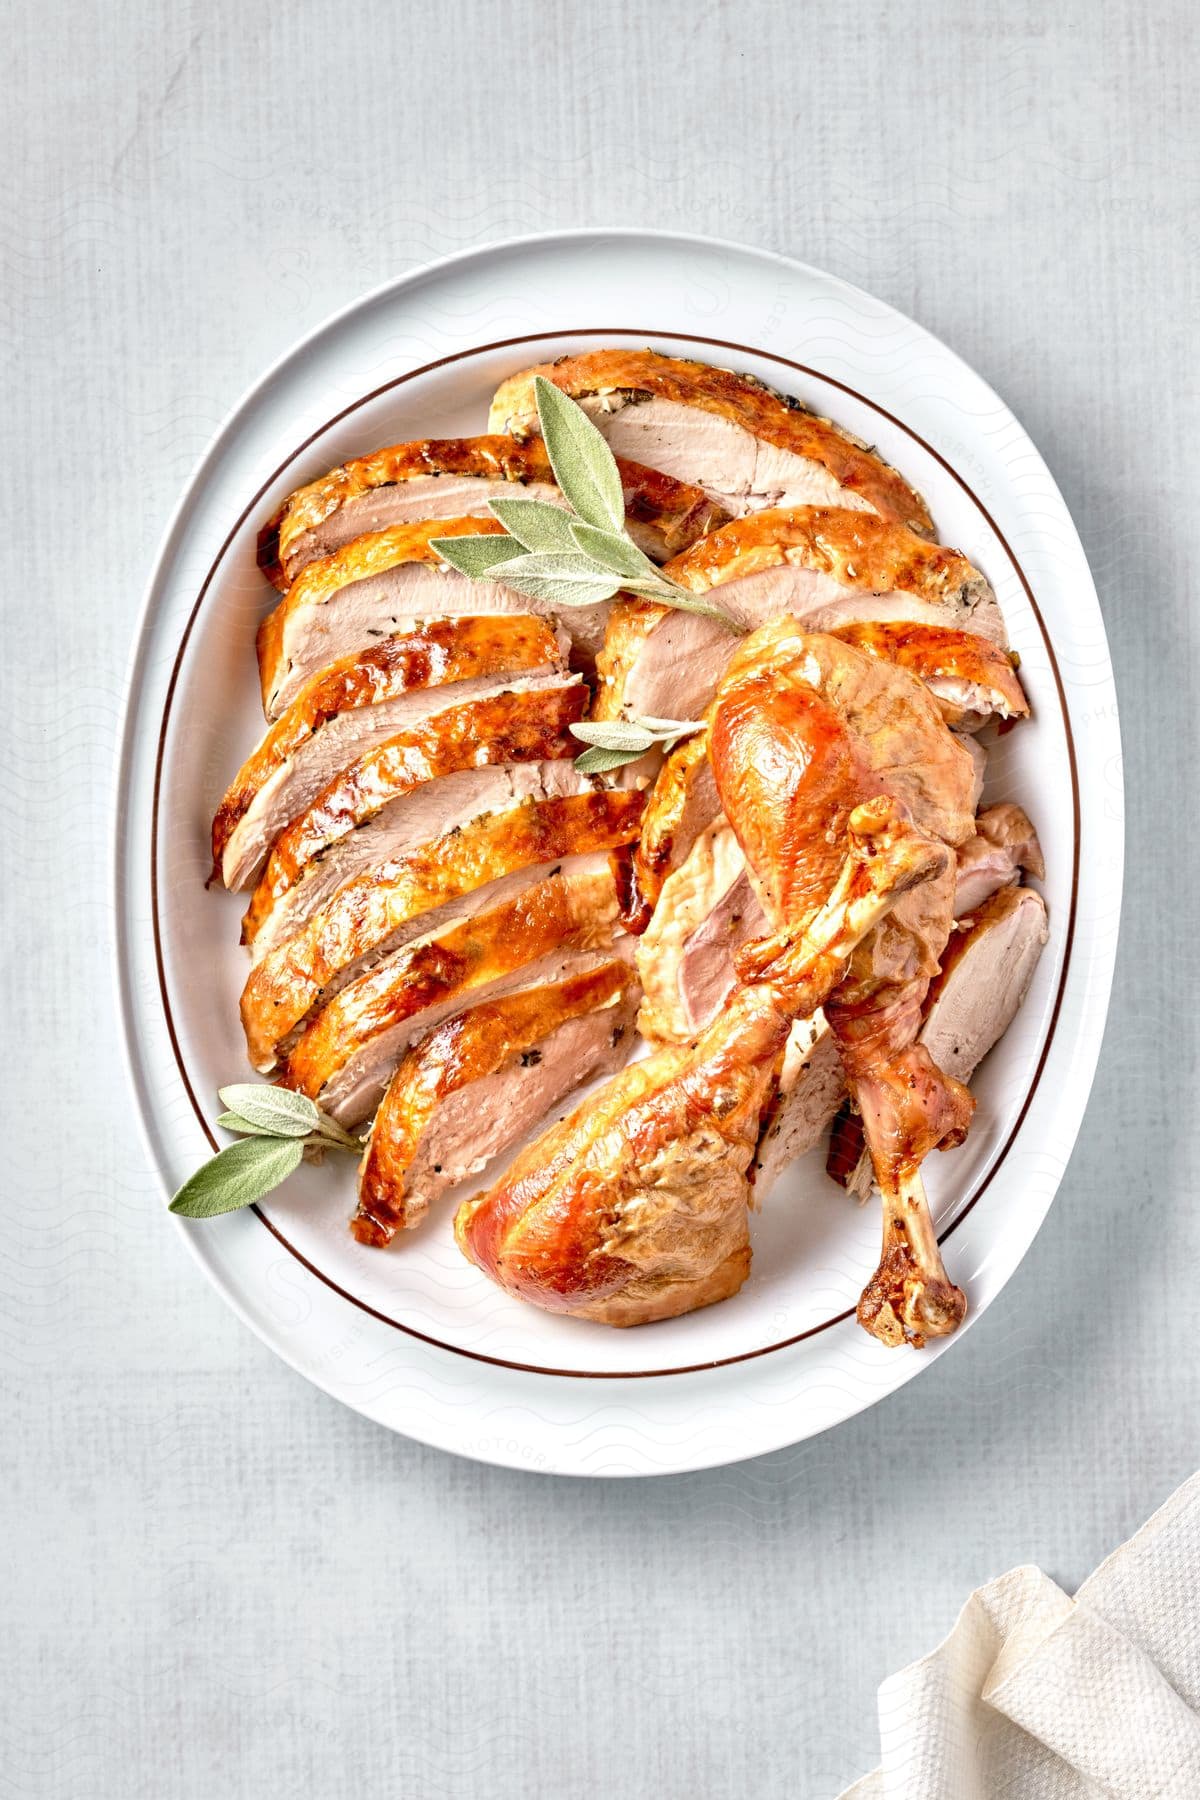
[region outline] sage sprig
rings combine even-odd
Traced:
[[[741,629],[722,607],[673,581],[639,549],[627,533],[620,470],[605,439],[580,406],[543,376],[534,377],[537,411],[548,458],[567,508],[525,497],[497,498],[488,505],[505,533],[433,539],[430,545],[446,563],[473,579],[486,579],[501,569],[504,584],[548,606],[561,610],[598,603],[624,590],[674,608],[718,619],[734,631]]]
[[[305,1095],[271,1085],[246,1083],[223,1087],[218,1093],[227,1110],[216,1121],[222,1128],[239,1135],[241,1141],[228,1145],[197,1170],[172,1198],[169,1211],[188,1218],[208,1218],[249,1206],[279,1185],[300,1165],[306,1150],[340,1149],[359,1156],[363,1142],[341,1127]]]
[[[575,759],[575,767],[581,774],[607,773],[637,759],[656,744],[669,751],[681,740],[705,728],[702,722],[640,717],[635,719],[587,722],[571,725],[572,735],[591,747]]]

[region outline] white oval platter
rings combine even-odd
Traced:
[[[1036,820],[1046,855],[1051,938],[1019,1019],[976,1076],[979,1111],[966,1146],[932,1160],[929,1186],[949,1265],[977,1318],[996,1297],[1030,1244],[1062,1177],[1084,1110],[1102,1034],[1116,944],[1122,869],[1122,793],[1116,701],[1100,611],[1081,546],[1057,487],[1020,425],[981,380],[928,333],[863,292],[796,262],[720,242],[655,233],[586,231],[543,236],[473,251],[390,283],[318,329],[265,376],[221,429],[178,506],[151,581],[130,680],[117,806],[118,987],[131,1069],[150,1152],[169,1191],[213,1150],[218,1085],[247,1076],[236,1005],[245,970],[235,898],[206,892],[209,818],[226,781],[261,731],[252,638],[272,595],[254,565],[255,530],[286,492],[348,456],[403,438],[481,431],[497,380],[532,361],[606,342],[647,345],[752,372],[872,441],[927,496],[941,535],[989,574],[1004,609],[1035,717],[992,748],[987,796],[1020,799]],[[848,1317],[879,1248],[875,1207],[855,1208],[812,1156],[789,1171],[755,1221],[753,1276],[731,1302],[678,1320],[624,1333],[547,1315],[504,1296],[462,1260],[452,1243],[450,1206],[386,1255],[357,1245],[346,1230],[353,1171],[307,1168],[254,1211],[178,1228],[213,1283],[252,1328],[300,1373],[369,1417],[429,1443],[492,1462],[572,1474],[647,1475],[738,1461],[824,1430],[901,1386],[964,1335],[921,1352],[883,1350]]]

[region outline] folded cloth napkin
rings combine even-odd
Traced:
[[[1001,1800],[1200,1800],[1200,1477],[1197,1473],[1174,1494],[1134,1537],[1106,1560],[1071,1599],[1036,1567],[1018,1567],[974,1592],[944,1642],[933,1653],[885,1681],[878,1690],[882,1766],[847,1790],[840,1800]]]

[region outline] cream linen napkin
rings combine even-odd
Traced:
[[[1129,1542],[1112,1554],[1081,1587],[1073,1601],[1036,1567],[1016,1568],[973,1593],[944,1642],[927,1657],[887,1679],[878,1690],[882,1766],[845,1791],[840,1800],[1088,1800],[1200,1800],[1200,1478],[1199,1473],[1181,1487]]]

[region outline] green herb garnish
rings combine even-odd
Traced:
[[[184,1183],[170,1203],[171,1212],[188,1218],[209,1218],[249,1206],[282,1183],[299,1166],[306,1149],[338,1149],[360,1156],[364,1143],[346,1131],[305,1095],[272,1085],[247,1083],[224,1087],[218,1092],[227,1109],[216,1122],[224,1129],[239,1134],[242,1140],[223,1148]]]
[[[547,502],[517,497],[492,500],[488,506],[506,533],[432,539],[431,546],[447,564],[476,581],[498,573],[505,585],[548,606],[564,610],[609,600],[623,590],[677,609],[718,619],[734,630],[741,629],[725,610],[671,580],[637,547],[626,531],[623,492],[617,463],[605,439],[583,410],[544,376],[536,376],[535,385],[538,416],[549,461],[568,510]]]

